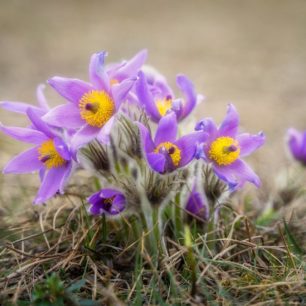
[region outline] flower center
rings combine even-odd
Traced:
[[[55,168],[63,166],[66,162],[66,161],[57,151],[53,140],[51,139],[42,143],[42,145],[38,148],[39,158],[40,161],[43,162],[47,169]]]
[[[162,142],[164,143],[160,143],[155,149],[154,152],[157,153],[163,153],[161,154],[167,153],[170,157],[172,161],[174,166],[178,166],[180,161],[181,161],[181,151],[177,146],[170,142]]]
[[[103,199],[103,203],[104,207],[105,210],[109,210],[111,207],[115,198],[115,196],[114,196],[107,198]]]
[[[219,137],[211,144],[209,152],[209,157],[213,160],[219,165],[225,166],[231,164],[238,159],[240,154],[240,150],[238,142],[234,139],[230,137]]]
[[[92,126],[101,128],[112,116],[115,110],[115,105],[113,101],[109,95],[104,91],[100,91],[92,90],[92,91],[85,93],[80,100],[79,105],[81,117],[90,125]]]
[[[165,98],[163,99],[159,99],[155,102],[158,110],[161,116],[165,116],[167,114],[168,110],[170,110],[172,106],[172,99],[170,98]]]

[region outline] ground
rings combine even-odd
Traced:
[[[148,64],[153,65],[166,75],[171,84],[175,85],[175,74],[182,73],[188,75],[194,82],[198,92],[206,96],[205,101],[193,115],[197,118],[207,116],[222,120],[228,101],[235,104],[241,116],[242,130],[254,133],[263,130],[267,137],[266,145],[252,157],[248,159],[263,181],[263,187],[256,193],[263,203],[267,203],[275,186],[275,177],[291,163],[285,148],[285,134],[288,127],[305,129],[306,115],[306,18],[306,2],[302,0],[263,0],[251,1],[243,0],[189,1],[163,0],[151,1],[79,1],[0,0],[0,72],[0,100],[24,101],[35,104],[35,87],[55,75],[87,79],[87,67],[90,55],[94,52],[105,49],[109,51],[109,61],[128,58],[142,48],[149,49]],[[30,199],[38,182],[30,175],[5,177],[0,173],[0,214],[6,216],[10,206],[19,207],[15,215],[20,215],[24,206],[31,207]],[[0,135],[0,167],[24,147],[4,135]],[[26,121],[20,116],[0,110],[0,121],[5,124],[16,125],[25,125]],[[25,201],[12,200],[14,190],[21,182],[27,196]],[[48,87],[46,92],[51,104],[55,105],[63,101]]]

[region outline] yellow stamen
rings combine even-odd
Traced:
[[[39,156],[39,160],[43,162],[47,169],[55,168],[63,166],[66,162],[57,151],[53,140],[51,139],[42,143],[42,144],[38,149]]]
[[[238,159],[240,154],[240,150],[238,142],[234,139],[230,137],[219,137],[211,144],[209,152],[209,157],[213,160],[219,165],[225,166],[231,164]]]
[[[165,99],[160,99],[155,102],[158,110],[161,116],[165,116],[169,109],[170,110],[172,106],[172,99],[163,98]]]
[[[168,153],[174,165],[174,166],[178,166],[181,160],[181,151],[177,146],[170,142],[162,142],[164,143],[160,143],[155,149],[154,152],[159,154],[161,149],[165,149]]]
[[[115,105],[113,101],[109,95],[104,91],[99,91],[93,90],[89,92],[84,94],[81,99],[79,103],[80,112],[81,116],[89,125],[100,128],[111,118],[115,111]]]

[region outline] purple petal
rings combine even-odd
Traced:
[[[196,150],[194,158],[197,159],[205,159],[203,160],[208,161],[206,154],[205,145],[205,143],[198,143],[196,146]]]
[[[54,143],[56,150],[61,156],[63,158],[68,161],[69,160],[71,160],[71,154],[66,144],[61,138],[57,137],[54,138]]]
[[[92,214],[97,215],[99,215],[105,213],[113,215],[115,215],[119,213],[125,209],[126,201],[125,196],[119,191],[114,189],[108,188],[100,190],[92,195],[87,199],[91,206],[89,210]],[[113,198],[114,196],[114,198],[111,203],[106,203],[106,200]]]
[[[176,81],[178,86],[185,96],[185,103],[183,108],[183,112],[180,118],[184,118],[189,115],[196,105],[197,100],[197,96],[192,83],[186,76],[182,75],[178,75]]]
[[[160,173],[164,173],[165,169],[166,161],[166,159],[164,155],[159,153],[148,153],[147,155],[146,153],[146,158],[149,165],[153,170]]]
[[[110,63],[105,66],[105,68],[106,70],[110,80],[118,80],[114,77],[116,76],[116,72],[122,67],[126,64],[126,61],[120,61],[122,62]]]
[[[44,167],[42,162],[39,159],[38,147],[34,147],[16,156],[10,161],[8,163],[5,167],[3,171],[3,173],[30,173],[34,171],[37,171]]]
[[[75,133],[71,140],[71,145],[73,152],[76,152],[78,149],[92,141],[98,134],[100,130],[99,128],[88,125],[84,125],[80,130]]]
[[[123,194],[122,193],[115,189],[111,188],[106,188],[99,191],[99,197],[102,198],[109,198],[115,196],[119,194]]]
[[[194,187],[188,199],[185,209],[190,213],[204,220],[208,220],[209,216],[209,208],[207,200],[205,194],[202,192],[198,192],[195,187]]]
[[[259,187],[261,183],[259,178],[249,166],[243,161],[239,159],[235,161],[235,162],[228,166],[220,166],[214,165],[214,169],[215,173],[219,176],[219,178],[225,181],[231,186],[235,186],[235,190],[243,187],[246,182],[248,182],[252,183],[257,187]]]
[[[155,80],[154,84],[153,85],[155,89],[159,92],[161,96],[169,96],[173,97],[174,95],[172,90],[168,84],[165,78],[160,78],[162,79]]]
[[[214,140],[217,136],[218,131],[217,127],[212,118],[207,118],[203,119],[196,124],[195,129],[197,131],[202,131],[208,134],[208,140],[209,142]]]
[[[27,128],[13,127],[9,127],[3,126],[0,122],[0,129],[1,131],[17,140],[28,143],[35,144],[40,144],[45,141],[49,139],[46,135],[41,132],[37,130]]]
[[[106,91],[108,94],[110,91],[110,81],[108,76],[105,70],[104,63],[105,65],[105,58],[107,55],[107,51],[103,51],[98,53],[93,54],[90,61],[89,70],[89,75],[91,82],[94,86],[97,89]]]
[[[90,209],[89,207],[89,212],[94,215],[99,215],[100,213],[101,208],[99,204],[100,204],[101,200],[100,191],[93,194],[89,197],[87,199],[88,203],[92,204],[91,205]]]
[[[49,78],[48,82],[59,94],[69,101],[74,103],[78,105],[80,100],[84,94],[94,89],[93,88],[90,84],[89,84],[83,81],[77,79],[73,79],[60,77],[54,77],[50,79]]]
[[[112,88],[112,93],[116,106],[116,110],[118,110],[122,102],[126,99],[129,92],[133,86],[136,80],[135,78],[129,78],[131,79],[127,79],[118,84],[113,85]]]
[[[144,148],[145,152],[151,153],[155,149],[155,145],[152,140],[149,130],[142,124],[138,122],[136,122],[137,125],[139,129],[140,133],[141,141],[142,141],[142,145]]]
[[[0,107],[6,110],[22,114],[26,114],[27,109],[30,107],[38,112],[40,112],[42,115],[44,112],[44,110],[26,103],[20,102],[2,101],[0,103]]]
[[[206,141],[207,137],[207,134],[202,132],[195,132],[184,136],[175,142],[175,145],[177,145],[181,152],[181,159],[179,165],[181,167],[185,166],[187,164],[192,161],[192,160],[195,156],[197,148],[197,145]]]
[[[137,82],[136,83],[136,92],[138,96],[138,98],[142,106],[143,105],[144,106],[146,111],[151,118],[156,122],[158,122],[161,117],[156,106],[154,99],[150,91],[149,90],[147,82],[146,77],[142,71],[140,72],[139,73],[139,78]]]
[[[79,128],[85,124],[85,121],[81,118],[80,114],[80,110],[75,106],[71,104],[67,104],[63,105],[60,105],[50,110],[42,119],[48,123],[48,124],[59,127],[64,127],[70,129],[75,129]]]
[[[64,189],[72,173],[73,166],[71,162],[69,162],[64,166],[66,169],[66,170],[61,180],[59,188],[59,192],[62,194],[64,194]]]
[[[288,135],[288,145],[292,155],[296,159],[301,162],[306,164],[306,132],[300,132],[296,129],[290,128],[287,133]]]
[[[34,204],[40,204],[46,201],[56,194],[60,189],[62,182],[63,178],[67,175],[67,170],[68,172],[70,168],[70,164],[64,165],[66,166],[50,169],[45,175],[37,195],[35,201],[34,199]]]
[[[263,145],[265,141],[265,136],[262,132],[256,135],[246,134],[248,133],[241,134],[236,137],[237,142],[238,141],[240,148],[240,156],[243,157],[250,155],[253,152]]]
[[[46,168],[42,168],[39,170],[39,174],[40,180],[42,183],[45,174],[46,172]]]
[[[36,92],[37,99],[40,107],[43,110],[48,111],[50,108],[48,103],[44,94],[45,85],[43,84],[39,84],[41,85],[38,85]]]
[[[177,132],[178,130],[176,114],[174,112],[170,112],[170,113],[162,117],[159,122],[158,125],[154,141],[156,146],[164,142],[174,142],[177,136]]]
[[[117,195],[114,200],[110,208],[109,210],[108,208],[108,213],[112,215],[116,215],[122,212],[125,208],[126,204],[126,200],[124,196],[122,195]]]
[[[173,97],[174,95],[172,90],[168,84],[166,79],[162,74],[152,67],[150,66],[143,66],[142,71],[145,75],[147,84],[150,85],[150,89],[154,96],[154,93],[159,94],[164,97],[169,96]]]
[[[33,125],[37,130],[42,132],[43,133],[49,138],[53,138],[55,135],[52,131],[50,127],[43,121],[42,121],[41,117],[37,115],[37,113],[30,108],[27,110],[27,114]]]
[[[146,60],[148,54],[147,50],[142,50],[136,54],[133,58],[128,61],[117,70],[114,73],[112,77],[113,78],[121,82],[123,80],[126,78],[129,78],[137,75],[138,72]]]
[[[110,142],[110,138],[111,130],[112,130],[115,119],[115,118],[116,117],[112,116],[101,129],[100,131],[97,135],[97,139],[101,142],[105,144],[109,144]]]
[[[173,101],[172,99],[172,103],[171,110],[173,110],[176,114],[177,118],[179,119],[183,118],[181,117],[182,115],[184,110],[183,109],[183,103],[182,99],[174,99]]]
[[[229,104],[228,107],[227,113],[220,127],[218,132],[219,136],[224,136],[235,137],[237,133],[239,125],[239,116],[235,108],[232,104]]]

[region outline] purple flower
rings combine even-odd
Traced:
[[[37,88],[36,94],[38,103],[38,107],[33,105],[21,102],[3,101],[0,102],[0,107],[7,110],[18,113],[22,114],[26,114],[26,113],[29,107],[30,108],[34,111],[40,116],[42,116],[48,112],[50,108],[43,91],[46,85],[40,84]]]
[[[71,155],[67,145],[61,137],[57,134],[44,122],[41,119],[32,108],[28,108],[27,113],[35,129],[15,127],[7,127],[0,124],[0,130],[12,137],[18,140],[35,145],[33,148],[29,149],[14,157],[4,168],[3,173],[30,173],[38,170],[42,181],[39,191],[33,203],[37,204],[43,203],[59,191],[62,193],[65,185],[72,171],[72,164]]]
[[[146,111],[153,121],[157,122],[169,112],[174,111],[179,121],[189,115],[196,105],[198,97],[195,92],[194,87],[190,80],[185,75],[178,75],[176,81],[179,88],[185,96],[185,100],[179,98],[175,98],[171,90],[165,81],[159,80],[155,81],[150,78],[148,79],[144,72],[140,71],[139,74],[139,79],[136,84],[136,91],[140,104],[143,105]]]
[[[159,121],[154,141],[152,139],[150,133],[146,127],[139,122],[138,125],[140,131],[143,149],[145,156],[150,167],[155,171],[161,173],[170,172],[180,167],[187,165],[195,156],[197,142],[198,143],[205,141],[206,137],[205,133],[197,132],[186,135],[176,140],[178,127],[175,113],[171,112],[165,116]]]
[[[99,215],[103,214],[110,215],[116,215],[120,213],[125,209],[126,205],[126,199],[124,195],[120,191],[113,189],[103,189],[91,195],[87,200],[92,205],[89,209],[90,213],[94,215]]]
[[[300,162],[305,166],[306,166],[306,131],[300,132],[294,128],[290,128],[287,133],[288,139],[288,146],[290,150],[291,153],[296,160]]]
[[[208,202],[206,196],[203,191],[197,183],[197,182],[196,178],[193,185],[193,188],[189,196],[185,207],[186,211],[195,216],[203,220],[208,220],[209,216],[209,209]]]
[[[211,162],[214,170],[217,176],[228,183],[231,189],[237,189],[242,187],[247,181],[252,183],[258,187],[260,186],[260,179],[246,163],[241,158],[249,155],[265,143],[265,137],[262,132],[256,135],[251,135],[246,133],[238,134],[239,118],[238,114],[235,108],[232,104],[229,104],[226,116],[220,127],[217,127],[211,118],[204,119],[197,123],[195,130],[202,131],[208,134],[207,142],[199,145],[196,155],[197,158],[202,158],[208,162]]]
[[[90,84],[80,80],[58,77],[51,78],[48,82],[59,94],[70,102],[65,105],[60,105],[53,109],[45,115],[43,119],[51,125],[65,128],[78,130],[74,135],[71,140],[73,151],[88,143],[95,138],[106,144],[109,140],[109,136],[114,120],[114,116],[119,109],[120,105],[126,98],[136,79],[136,76],[139,69],[146,57],[146,51],[142,51],[130,61],[115,67],[113,66],[108,70],[104,68],[104,63],[107,53],[103,52],[97,53],[92,55],[89,67]]]

